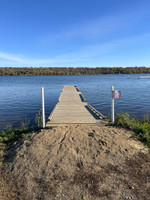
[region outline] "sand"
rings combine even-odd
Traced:
[[[34,134],[29,138],[24,139],[16,143],[9,148],[3,164],[3,173],[4,181],[7,186],[7,191],[3,192],[3,195],[2,199],[29,200],[82,200],[95,200],[99,199],[104,200],[127,200],[131,199],[140,200],[150,200],[150,154],[148,149],[139,141],[138,141],[133,137],[134,133],[125,129],[117,128],[103,124],[101,125],[76,125],[60,126],[42,130],[39,132]],[[10,197],[5,196],[9,193]]]

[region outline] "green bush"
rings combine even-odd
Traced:
[[[135,132],[136,132],[138,139],[142,141],[149,147],[150,147],[150,122],[147,116],[146,116],[142,119],[141,120],[137,119],[136,119],[132,117],[127,113],[120,113],[122,114],[118,114],[115,119],[115,125],[118,126],[132,130]]]
[[[23,138],[31,134],[32,131],[31,128],[30,128],[23,123],[22,124],[20,127],[21,128],[13,128],[11,127],[6,130],[5,130],[1,132],[0,133],[0,142],[8,143],[12,141],[15,141],[21,138]]]

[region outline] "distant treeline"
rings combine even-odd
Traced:
[[[0,76],[5,76],[7,75],[12,76],[31,75],[81,75],[86,74],[90,75],[95,74],[135,74],[146,73],[150,73],[150,68],[146,67],[125,67],[127,68],[119,67],[98,67],[94,68],[82,67],[72,68],[74,67],[38,67],[40,68],[34,67],[17,67],[19,68],[13,67],[0,67]]]

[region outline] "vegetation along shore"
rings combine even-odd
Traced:
[[[125,67],[127,68],[119,67],[98,67],[94,68],[84,67],[75,67],[77,68],[71,67],[1,67],[0,70],[0,76],[12,76],[31,75],[84,75],[105,74],[137,74],[146,73],[144,74],[150,73],[150,67]]]

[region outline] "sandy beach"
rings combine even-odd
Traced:
[[[68,200],[72,199],[77,200],[81,199],[88,200],[95,200],[99,199],[104,200],[125,200],[129,199],[148,200],[150,195],[150,157],[149,150],[139,141],[138,141],[133,137],[134,133],[125,129],[112,127],[105,124],[99,125],[71,125],[54,127],[50,129],[44,129],[28,138],[19,141],[12,146],[7,152],[2,169],[2,176],[4,179],[1,183],[0,195],[2,196],[1,200],[30,200],[49,200],[57,199]]]

